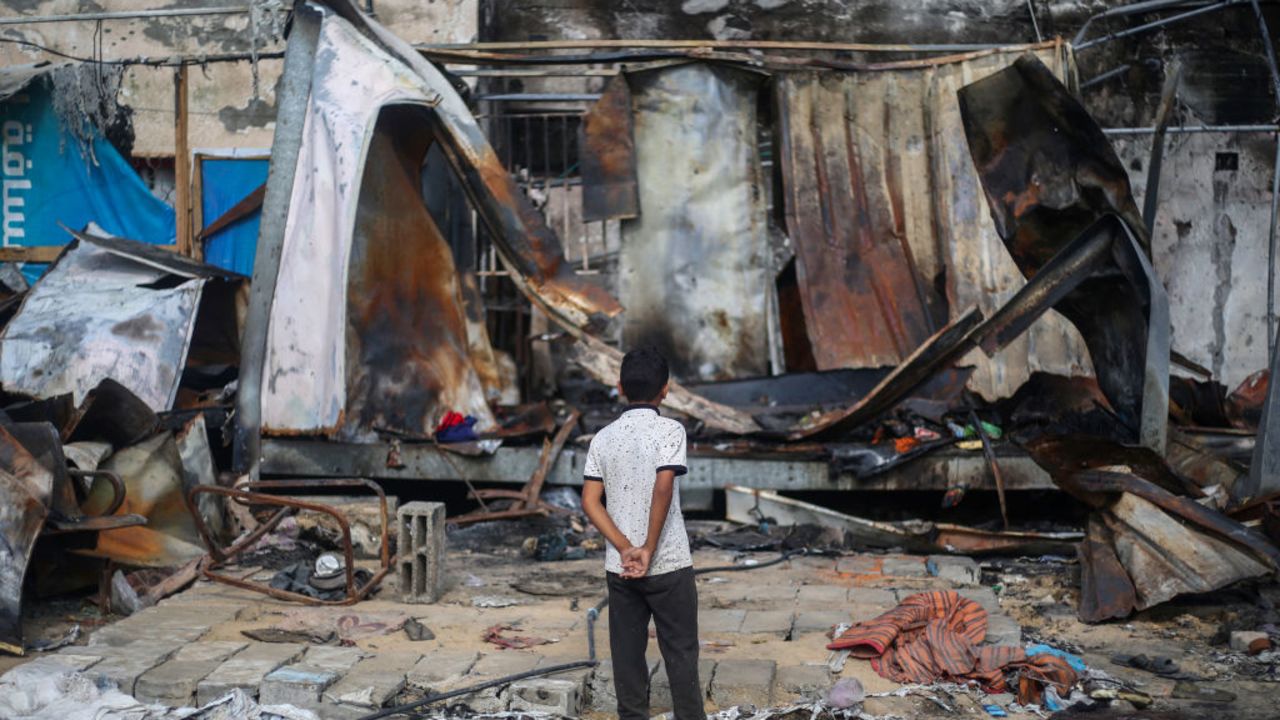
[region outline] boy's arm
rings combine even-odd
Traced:
[[[584,510],[589,519],[605,538],[611,544],[622,554],[632,550],[633,546],[612,520],[602,502],[604,483],[598,480],[589,479],[584,482],[582,493],[582,501]]]
[[[632,566],[624,570],[623,577],[632,578],[643,577],[647,574],[652,557],[656,550],[664,528],[674,493],[675,471],[671,469],[662,469],[657,472],[653,493],[646,540],[643,546],[623,552],[624,565],[630,564]]]

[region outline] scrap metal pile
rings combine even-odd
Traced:
[[[37,285],[1,301],[0,378],[6,400],[0,422],[2,647],[19,653],[23,580],[97,582],[60,569],[68,557],[103,558],[127,567],[185,567],[236,585],[214,566],[248,550],[292,516],[308,511],[335,517],[339,603],[365,598],[393,564],[383,497],[376,572],[357,580],[351,528],[332,508],[279,494],[317,490],[347,477],[395,477],[410,452],[431,455],[446,477],[470,482],[465,469],[502,461],[501,444],[542,443],[522,491],[475,491],[483,510],[454,524],[559,512],[541,493],[553,467],[609,417],[622,348],[655,343],[670,355],[676,376],[665,406],[690,427],[694,453],[811,458],[862,481],[934,452],[983,452],[1005,507],[998,449],[1026,452],[1090,512],[1084,534],[1010,531],[1008,516],[978,528],[930,522],[880,523],[758,493],[730,490],[730,517],[769,502],[800,522],[841,527],[860,546],[959,552],[1046,552],[1079,542],[1085,621],[1122,617],[1173,597],[1275,572],[1280,561],[1280,505],[1245,474],[1250,441],[1267,416],[1265,374],[1230,394],[1214,382],[1170,381],[1169,309],[1151,262],[1149,233],[1110,142],[1071,92],[1070,48],[1053,41],[1021,50],[867,67],[673,58],[616,75],[582,124],[583,217],[626,220],[617,288],[574,271],[556,234],[495,153],[472,109],[442,69],[343,0],[297,6],[278,95],[280,107],[253,281],[138,243],[79,232]],[[423,199],[422,168],[434,147],[446,160],[518,290],[558,327],[560,353],[598,383],[565,399],[513,408],[517,368],[491,341],[483,297]],[[755,117],[765,79],[772,84],[780,228],[767,217]],[[905,153],[904,126],[931,129],[930,152]],[[288,578],[263,592],[308,602]],[[773,231],[786,233],[784,258],[775,265]],[[61,560],[32,555],[41,536]],[[951,507],[963,501],[962,485],[946,493]],[[270,474],[318,478],[272,483]],[[224,514],[248,520],[229,528]]]

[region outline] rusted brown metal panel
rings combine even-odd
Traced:
[[[1095,271],[1052,303],[1084,337],[1101,387],[1120,418],[1144,444],[1163,452],[1168,408],[1169,323],[1164,288],[1151,267],[1149,235],[1131,193],[1127,174],[1099,126],[1052,71],[1032,55],[1026,55],[1007,68],[961,89],[958,97],[966,137],[997,231],[1019,269],[1028,280],[1047,272],[1064,251],[1109,218],[1118,218],[1131,239],[1115,237],[1097,261]]]
[[[420,168],[432,135],[423,129],[426,112],[415,107],[385,107],[373,134],[361,189],[353,237],[347,291],[347,397],[341,437],[370,438],[380,431],[429,438],[446,412],[454,411],[477,418],[476,429],[479,433],[495,427],[480,380],[472,363],[460,284],[450,249],[427,211],[420,194]]]
[[[634,145],[631,94],[625,74],[618,74],[608,82],[600,99],[583,115],[578,137],[580,170],[583,180],[582,221],[589,222],[638,217],[640,211],[637,181],[637,162]]]
[[[880,154],[881,138],[867,135],[855,122],[862,97],[855,98],[853,77],[835,73],[788,73],[777,78],[778,142],[787,230],[794,245],[805,321],[818,369],[897,365],[936,330],[930,312],[932,291],[916,267],[903,224],[901,180],[892,157]]]

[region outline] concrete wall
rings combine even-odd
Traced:
[[[271,146],[275,112],[274,88],[282,68],[281,60],[269,59],[257,63],[258,95],[253,94],[254,65],[250,62],[216,63],[190,68],[190,141],[192,148],[265,148]],[[179,54],[245,53],[253,49],[249,14],[103,21],[101,27],[100,56],[107,58],[164,57]],[[172,156],[174,145],[174,69],[134,66],[125,73],[120,99],[134,110],[135,140],[132,153],[137,156]],[[376,0],[374,9],[380,21],[411,42],[471,42],[477,35],[476,0]],[[96,23],[81,21],[0,26],[0,37],[37,43],[77,57],[95,57]],[[7,0],[0,4],[0,16],[9,17],[157,9],[159,4],[138,0]],[[52,57],[40,51],[10,43],[0,43],[0,65],[28,63]],[[163,7],[184,8],[245,6],[244,0],[175,0]],[[266,53],[282,51],[282,43],[272,42],[264,28],[259,50]]]

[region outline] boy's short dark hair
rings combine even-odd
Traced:
[[[643,402],[656,399],[669,378],[669,367],[667,361],[656,349],[646,347],[630,351],[623,358],[620,371],[620,382],[623,392],[630,402]]]

